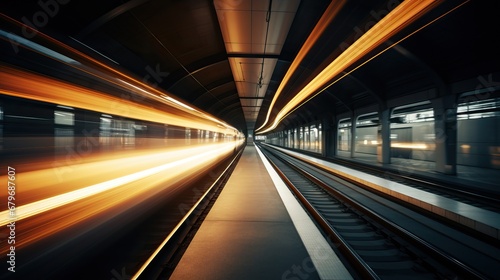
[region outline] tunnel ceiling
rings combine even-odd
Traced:
[[[282,92],[271,112],[271,118],[326,66],[399,3],[399,1],[379,1],[271,0],[130,0],[85,1],[69,0],[25,1],[5,0],[0,3],[1,12],[17,20],[29,25],[101,60],[130,72],[140,79],[170,92],[185,101],[227,122],[245,132],[258,127],[264,122],[273,97],[280,86]],[[308,121],[320,112],[347,112],[372,104],[381,104],[386,100],[428,88],[498,72],[498,44],[495,39],[500,26],[494,19],[499,4],[495,1],[447,1],[438,5],[412,24],[368,54],[344,72],[349,74],[332,84],[308,105],[294,112],[282,125],[299,121]],[[285,83],[281,83],[300,50],[317,24],[330,13],[331,19]],[[372,56],[435,19],[436,21],[370,60]]]

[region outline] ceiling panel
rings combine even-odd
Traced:
[[[266,40],[266,33],[260,30],[267,30],[266,12],[254,12],[252,15],[252,49],[253,53],[280,54],[281,51],[289,30],[284,30],[283,26],[291,26],[294,17],[294,13],[286,12],[272,12],[270,19],[267,37],[267,45],[265,49],[264,48]]]
[[[252,52],[252,44],[236,43],[226,43],[226,49],[228,53],[237,53],[241,54],[250,53]]]
[[[227,53],[231,55],[229,60],[238,93],[240,98],[257,97],[264,97],[278,58],[268,58],[265,56],[274,55],[279,56],[300,2],[299,0],[274,0],[269,11],[270,0],[237,1],[223,0],[215,0],[214,3]],[[262,103],[262,99],[251,100],[247,99],[240,99],[242,106],[255,106],[243,108],[248,127],[254,125]]]
[[[214,0],[214,5],[217,10],[251,10],[252,8],[252,4],[258,4],[253,2],[260,2],[258,1],[244,1],[224,0]]]
[[[251,47],[252,41],[251,33],[247,32],[242,32],[242,30],[251,30],[252,14],[249,10],[244,11],[238,10],[217,10],[217,14],[218,16],[222,34],[228,53],[248,53],[249,51],[248,47],[252,48]]]
[[[257,118],[258,112],[244,112],[245,119],[249,120],[250,118],[250,120],[255,119]]]
[[[263,99],[258,99],[254,98],[250,99],[242,99],[244,98],[240,99],[241,105],[244,107],[253,106],[260,107],[262,104]]]
[[[244,113],[258,113],[259,109],[259,107],[242,107]]]
[[[229,58],[230,63],[236,83],[237,89],[240,97],[264,97],[270,80],[278,59],[246,58],[235,57],[237,58]],[[262,81],[260,78],[262,73]],[[259,80],[261,84],[259,85]]]
[[[229,122],[238,127],[252,127],[256,122],[256,112],[260,110],[259,125],[263,124],[273,97],[289,69],[296,69],[280,90],[283,94],[273,106],[278,109],[285,104],[341,53],[375,23],[382,11],[387,12],[387,0],[360,1],[300,0],[273,0],[269,17],[269,0],[111,0],[107,1],[87,0],[84,5],[81,1],[70,1],[44,26],[38,26],[39,32],[57,35],[69,44],[87,54],[110,63],[117,63],[140,80],[144,80],[199,108],[217,115],[227,117]],[[498,34],[498,24],[494,24],[495,1],[437,1],[442,2],[408,30],[390,40],[395,42],[404,37],[403,41],[369,61],[352,73],[328,88],[325,92],[331,99],[331,103],[314,100],[315,105],[321,105],[327,110],[348,111],[389,99],[433,87],[436,82],[447,83],[469,78],[477,82],[477,77],[486,77],[498,71],[498,64],[493,58],[499,46],[490,34]],[[21,22],[27,16],[37,14],[41,7],[35,1],[2,0],[1,12]],[[315,39],[295,67],[291,67],[299,52],[311,34]],[[323,16],[332,18],[330,23],[322,25],[321,32],[311,32]],[[422,24],[440,18],[432,24],[406,38],[409,33]],[[455,5],[460,2],[467,3],[456,9]],[[274,118],[275,114],[271,109],[270,118]]]

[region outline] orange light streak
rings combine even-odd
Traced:
[[[16,243],[16,248],[21,248],[65,229],[78,225],[89,231],[93,226],[104,223],[125,210],[138,205],[144,210],[144,203],[151,205],[149,201],[161,194],[173,192],[179,183],[188,181],[212,167],[216,163],[233,152],[235,147],[241,145],[242,141],[203,145],[160,153],[156,151],[145,152],[142,156],[125,157],[120,159],[121,165],[111,164],[112,160],[87,163],[97,172],[104,164],[109,166],[105,173],[122,174],[117,177],[106,178],[104,182],[85,186],[85,179],[75,190],[66,192],[32,202],[24,204],[16,200],[16,224],[19,228]],[[33,188],[42,193],[46,188],[28,185],[18,191],[16,197],[23,197],[26,189]],[[1,211],[0,216],[0,225],[4,226],[10,222],[8,211]],[[75,172],[66,176],[66,182],[73,182],[78,181],[82,174]],[[39,171],[36,176],[44,175],[50,178],[54,171],[50,168]],[[19,180],[24,180],[33,175],[28,172],[19,176]],[[150,165],[146,168],[141,170],[142,165]],[[3,175],[0,179],[2,182],[6,179]],[[6,247],[1,249],[0,253],[4,253]],[[141,158],[148,160],[144,162],[137,159]],[[38,181],[39,184],[47,184],[43,181]]]
[[[259,129],[258,133],[261,134],[275,129],[282,120],[295,109],[306,101],[331,80],[377,47],[420,17],[429,9],[436,5],[440,1],[432,0],[407,0],[400,4],[351,45],[309,83],[294,96],[278,113],[272,124],[262,131]]]
[[[234,143],[224,143],[220,144],[215,144],[199,147],[183,149],[184,150],[171,151],[160,154],[154,156],[160,159],[169,158],[179,158],[180,153],[183,159],[178,159],[161,165],[103,182],[51,197],[34,202],[25,205],[21,205],[16,208],[16,219],[19,220],[25,219],[59,207],[121,186],[167,170],[175,168],[186,169],[193,165],[197,165],[220,154],[225,154],[230,150],[234,149]],[[9,210],[0,212],[0,226],[7,225],[10,221],[8,218]],[[53,174],[53,170],[49,169],[45,171]],[[135,161],[135,158],[127,159]],[[125,158],[120,161],[128,161]]]
[[[174,109],[170,112],[153,108],[124,99],[105,94],[97,91],[66,83],[46,77],[10,68],[0,65],[0,93],[13,96],[73,107],[96,111],[103,113],[131,118],[151,121],[159,123],[174,124],[178,126],[208,130],[223,133],[227,133],[226,129],[221,129],[211,121],[216,121],[216,118],[196,117],[190,114],[186,114]]]
[[[342,0],[343,1],[332,1],[325,11],[322,16],[305,42],[299,51],[297,55],[290,66],[280,84],[272,100],[264,122],[260,127],[255,130],[258,131],[264,127],[268,123],[272,109],[275,103],[282,92],[283,89],[295,71],[299,66],[302,61],[319,38],[344,5],[346,1]]]
[[[427,144],[423,143],[413,143],[409,142],[407,143],[391,143],[391,147],[395,148],[414,149],[425,150],[429,148],[429,147]]]
[[[210,115],[200,110],[183,103],[167,93],[138,80],[91,57],[71,47],[66,45],[35,29],[0,13],[0,18],[12,25],[21,26],[38,35],[34,39],[41,41],[53,47],[50,51],[70,58],[78,63],[71,63],[65,62],[66,65],[77,69],[92,76],[96,77],[96,79],[105,80],[119,87],[133,88],[134,93],[141,95],[147,98],[154,99],[159,102],[162,102],[188,114],[191,119],[197,118],[207,121],[206,115]],[[223,121],[211,116],[210,120],[230,130],[235,134],[238,130]],[[33,50],[43,55],[48,55],[38,50]],[[16,41],[15,38],[9,38],[10,41]],[[9,36],[18,36],[12,34]],[[219,132],[224,133],[224,131]]]

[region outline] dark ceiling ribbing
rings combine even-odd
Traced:
[[[306,0],[300,1],[282,48],[278,54],[228,54],[222,34],[216,6],[209,0],[144,0],[78,1],[74,0],[59,5],[56,13],[50,17],[47,24],[37,29],[113,65],[112,60],[118,63],[118,67],[177,96],[181,99],[225,121],[243,131],[250,129],[245,111],[250,99],[239,94],[230,63],[231,57],[276,59],[276,64],[270,77],[264,97],[255,123],[257,127],[264,121],[271,100],[284,76],[302,45],[330,2],[325,0]],[[436,86],[436,81],[451,83],[497,72],[499,67],[498,43],[496,38],[500,31],[495,15],[499,5],[497,1],[470,1],[361,67],[333,85],[309,104],[293,113],[289,118],[310,119],[314,111],[329,112],[345,112]],[[286,86],[271,117],[327,64],[366,30],[398,1],[360,1],[347,2],[303,61]],[[0,11],[20,21],[33,21],[33,15],[43,9],[36,1],[3,0],[0,4]],[[443,3],[407,29],[410,30],[464,2],[452,0]],[[217,3],[232,6],[245,2],[225,0]],[[264,8],[268,0],[252,1],[259,4]],[[275,0],[276,10],[280,9],[279,0]],[[88,49],[87,45],[99,52]]]

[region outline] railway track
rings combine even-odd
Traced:
[[[500,197],[498,193],[476,188],[473,189],[468,186],[459,182],[453,184],[433,178],[426,177],[411,171],[406,171],[399,169],[395,169],[389,170],[386,168],[339,158],[328,158],[320,157],[315,153],[304,151],[299,151],[310,156],[319,158],[323,160],[361,171],[365,173],[384,178],[416,188],[431,193],[438,195],[495,212],[500,213]]]
[[[333,240],[343,254],[349,259],[354,271],[359,272],[360,278],[369,279],[493,279],[500,264],[498,247],[482,242],[435,221],[429,221],[428,217],[381,197],[377,197],[372,193],[287,155],[264,147],[263,152],[290,188],[322,229],[327,237]],[[445,248],[453,246],[453,250]]]

